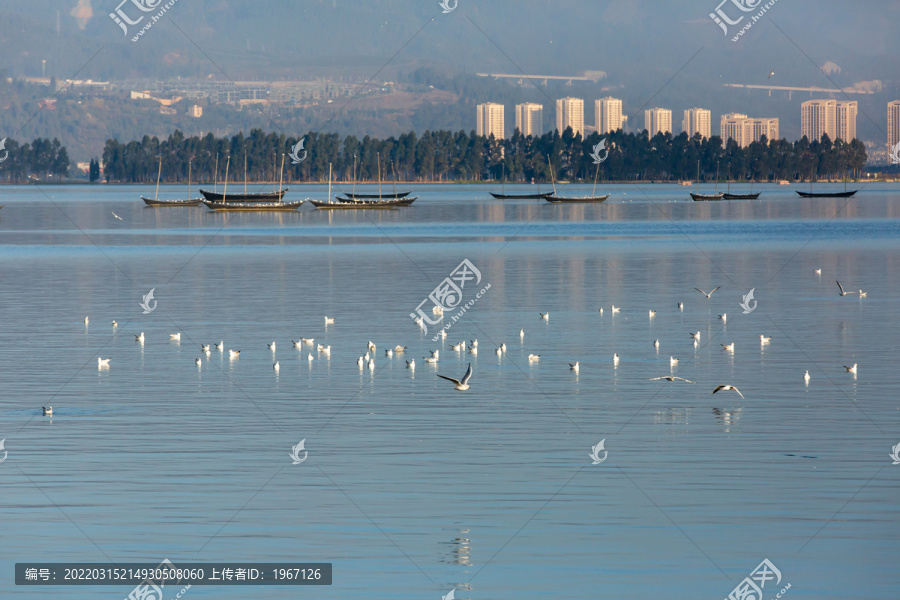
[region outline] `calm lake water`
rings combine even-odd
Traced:
[[[304,205],[298,213],[215,214],[204,207],[149,209],[137,198],[151,189],[113,186],[0,187],[0,434],[9,457],[0,466],[0,536],[3,542],[0,598],[125,598],[132,586],[16,588],[13,563],[29,561],[156,562],[333,562],[333,586],[309,588],[193,587],[182,597],[236,599],[438,599],[456,587],[456,599],[724,598],[766,557],[783,577],[763,589],[770,600],[789,582],[788,599],[897,599],[900,467],[888,456],[900,440],[897,360],[900,341],[900,186],[870,183],[853,199],[799,199],[791,187],[761,186],[761,200],[694,204],[679,185],[603,186],[613,196],[603,205],[578,206],[490,199],[487,186],[424,186],[412,208],[387,211],[325,212]],[[482,275],[462,288],[463,304],[491,285],[437,343],[409,315],[466,258]],[[471,390],[459,392],[435,373],[458,378],[472,362]],[[290,344],[302,336],[332,347],[331,357]],[[234,360],[214,349],[208,359],[199,346],[220,341],[242,353]],[[374,371],[356,366],[369,340],[377,345]],[[293,188],[287,198],[325,197],[325,187]],[[478,354],[451,351],[450,344],[478,338]],[[292,465],[291,448],[305,438],[306,462]],[[752,287],[757,308],[746,315],[739,304]],[[146,315],[139,303],[152,288],[156,309]],[[603,439],[605,462],[592,464],[591,449]],[[868,296],[838,296],[835,280]],[[648,381],[670,373],[698,383]],[[745,398],[728,391],[710,394],[718,384],[734,384]],[[184,188],[163,187],[161,197],[184,197]],[[399,344],[409,349],[389,359],[383,350]],[[438,365],[424,363],[431,350],[441,350]],[[571,186],[565,193],[591,193],[591,186]],[[694,349],[688,333],[699,331],[702,343]],[[109,369],[98,370],[97,357],[111,358]],[[696,291],[721,286],[708,300]],[[857,378],[844,370],[858,362]]]

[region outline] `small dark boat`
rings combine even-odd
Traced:
[[[272,201],[252,202],[245,201],[239,202],[225,202],[204,200],[203,203],[209,208],[216,211],[289,211],[298,209],[304,202],[303,200],[291,202]]]
[[[489,192],[494,198],[499,199],[543,199],[546,195],[541,193],[527,194],[508,194]]]
[[[406,191],[404,192],[400,192],[376,194],[371,194],[353,193],[347,192],[343,194],[350,199],[394,199],[403,198],[409,195],[412,191]]]
[[[152,199],[141,196],[141,199],[149,206],[158,207],[181,206],[197,206],[204,200],[201,198],[182,200],[170,200]]]
[[[699,194],[691,192],[690,195],[694,201],[713,201],[722,200],[725,194],[724,193],[706,194]]]
[[[856,194],[858,190],[854,190],[850,191],[829,193],[819,192],[804,192],[797,190],[795,190],[798,195],[807,198],[846,198],[851,197]]]
[[[243,202],[280,201],[288,190],[288,188],[279,191],[256,193],[237,193],[227,194],[206,191],[200,188],[200,191],[204,198],[209,201],[230,203]]]
[[[728,200],[749,200],[756,199],[760,196],[760,192],[747,194],[732,194],[727,192],[723,194],[723,199]]]
[[[418,197],[406,198],[399,198],[391,200],[353,200],[337,197],[338,202],[307,200],[317,208],[330,209],[379,209],[396,208],[411,205]]]
[[[555,196],[554,193],[548,193],[541,196],[550,203],[601,203],[605,201],[609,198],[609,194],[603,196],[589,197],[563,197]]]

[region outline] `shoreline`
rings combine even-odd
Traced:
[[[123,186],[156,186],[155,182],[91,182],[79,180],[67,180],[65,181],[23,182],[0,182],[0,186],[18,186],[33,185],[46,186],[71,185],[104,186],[108,185]],[[411,187],[449,185],[495,186],[500,188],[503,184],[499,181],[400,181],[389,184],[380,184],[385,191],[393,191],[394,187]],[[596,183],[596,186],[637,184],[642,185],[677,185],[681,187],[697,186],[697,181],[686,182],[657,180],[611,180]],[[810,184],[810,180],[792,180],[782,184],[775,181],[719,180],[718,185],[779,185]],[[900,181],[899,175],[897,178],[869,178],[854,180],[846,180],[846,183],[895,183]],[[290,182],[281,182],[281,187],[328,186],[328,180],[319,182],[302,181]],[[553,183],[534,184],[521,182],[505,183],[515,189],[545,187],[552,190]],[[359,181],[355,182],[332,182],[332,186],[379,186],[378,182]],[[556,186],[581,185],[594,185],[594,181],[557,181]],[[169,187],[176,186],[187,187],[188,181],[159,182],[160,187]],[[269,186],[278,187],[279,182],[262,181],[258,182],[248,182],[246,186]],[[812,182],[813,184],[838,183],[845,183],[843,179],[820,179]],[[191,182],[191,188],[215,186],[218,184]],[[703,180],[700,185],[716,185],[716,180]],[[237,186],[242,189],[244,184],[231,182],[229,186]],[[223,187],[221,183],[217,187]]]

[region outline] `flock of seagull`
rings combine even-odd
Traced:
[[[314,345],[318,354],[330,358],[332,346],[315,345],[315,338],[301,338],[297,341],[291,340],[293,348],[301,351],[308,346],[311,350]],[[439,374],[436,376],[454,384],[455,390],[464,391],[470,389],[470,383],[473,373],[471,361],[464,375],[459,379]],[[376,345],[369,340],[366,353],[358,358],[357,363],[360,369],[374,370]],[[450,345],[451,350],[459,353],[465,351],[472,355],[478,355],[478,339],[473,339],[467,347],[466,342]],[[696,382],[671,374],[650,378],[650,381],[682,382],[692,384]],[[712,395],[722,391],[733,391],[743,399],[743,395],[738,388],[731,384],[720,384],[713,389]],[[405,353],[407,346],[397,345],[384,351],[388,359]],[[837,280],[840,297],[857,293],[861,299],[867,297],[867,293],[862,290],[847,292]],[[440,358],[440,350],[434,350],[429,357],[422,358],[426,364],[437,364]],[[111,358],[97,357],[98,370],[109,369]],[[688,332],[695,348],[699,347],[702,332]],[[709,300],[721,286],[707,292],[698,288],[693,288]],[[859,365],[855,363],[851,366],[843,366],[846,372],[856,377]],[[239,359],[241,350],[228,349],[229,360]],[[541,355],[530,353],[527,357],[529,364],[539,363]],[[213,351],[209,344],[202,344],[201,349],[208,359]],[[734,342],[722,345],[724,352],[734,353],[735,346]],[[495,349],[496,356],[502,356],[508,349],[504,343]],[[760,334],[760,344],[764,346],[771,343],[771,337]],[[570,370],[577,374],[580,370],[580,362],[569,363]],[[222,340],[213,346],[223,355],[226,348]],[[135,341],[143,346],[145,342],[145,333],[135,335]],[[670,355],[669,364],[674,371],[680,360]],[[416,367],[415,359],[406,360],[406,367],[414,371]],[[53,416],[53,407],[42,407],[44,416]],[[324,316],[325,326],[335,324],[335,317]],[[180,342],[182,336],[180,332],[169,335],[170,340]],[[540,312],[540,320],[549,322],[550,313]],[[613,353],[613,365],[618,366],[620,359],[618,353]],[[267,345],[274,356],[277,345],[274,341]],[[803,379],[807,386],[810,381],[810,374],[806,369]],[[197,369],[203,369],[201,358],[195,358]],[[280,369],[280,362],[276,360],[272,366],[277,373]],[[622,308],[611,305],[612,314],[619,313]],[[648,317],[652,320],[656,315],[656,310],[648,310]],[[727,322],[727,314],[717,315],[723,324]],[[317,358],[309,351],[306,359],[311,362]],[[524,340],[525,332],[524,328],[519,331],[520,340]],[[677,307],[681,312],[684,308],[683,302],[678,302]],[[658,350],[660,344],[658,338],[652,344]],[[441,329],[441,338],[447,338],[447,332]],[[111,321],[114,331],[118,326],[117,321]],[[89,317],[84,317],[84,325],[89,325]],[[417,318],[417,324],[424,327],[422,320]],[[814,273],[821,275],[821,269],[815,269]],[[604,309],[600,307],[599,312],[603,315]]]

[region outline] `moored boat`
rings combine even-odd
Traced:
[[[605,201],[609,198],[609,194],[601,196],[569,197],[564,197],[556,196],[555,193],[549,193],[542,196],[545,200],[551,203],[601,203]]]
[[[797,190],[795,190],[798,195],[807,198],[846,198],[851,197],[856,194],[858,190],[854,190],[842,192],[827,193],[825,192],[804,192]]]
[[[398,192],[378,194],[369,194],[345,192],[344,195],[351,199],[394,199],[403,198],[409,195],[412,191],[406,191],[404,192]]]
[[[727,192],[723,194],[723,199],[728,200],[740,200],[742,199],[747,200],[752,199],[756,199],[760,196],[760,192],[755,193],[741,194],[732,194]]]
[[[141,196],[141,199],[149,206],[158,207],[181,206],[197,206],[204,200],[201,198],[190,199],[184,200],[181,199],[171,200],[151,199]]]
[[[525,194],[508,194],[489,192],[494,198],[499,199],[543,199],[546,195],[541,193]]]
[[[208,208],[217,211],[290,211],[298,209],[304,202],[303,200],[290,202],[272,201],[250,202],[245,201],[241,202],[225,202],[204,200],[203,202]]]
[[[289,188],[285,188],[282,190],[270,192],[254,193],[222,193],[212,192],[200,189],[201,193],[207,201],[234,203],[235,202],[256,202],[281,200]]]
[[[690,195],[694,201],[711,201],[722,200],[725,194],[724,193],[704,194],[700,194],[691,192]]]
[[[308,199],[311,204],[317,208],[330,209],[381,209],[396,208],[411,205],[418,197],[406,198],[401,198],[390,200],[354,200],[344,199],[337,197],[338,202],[326,201],[319,201]]]

